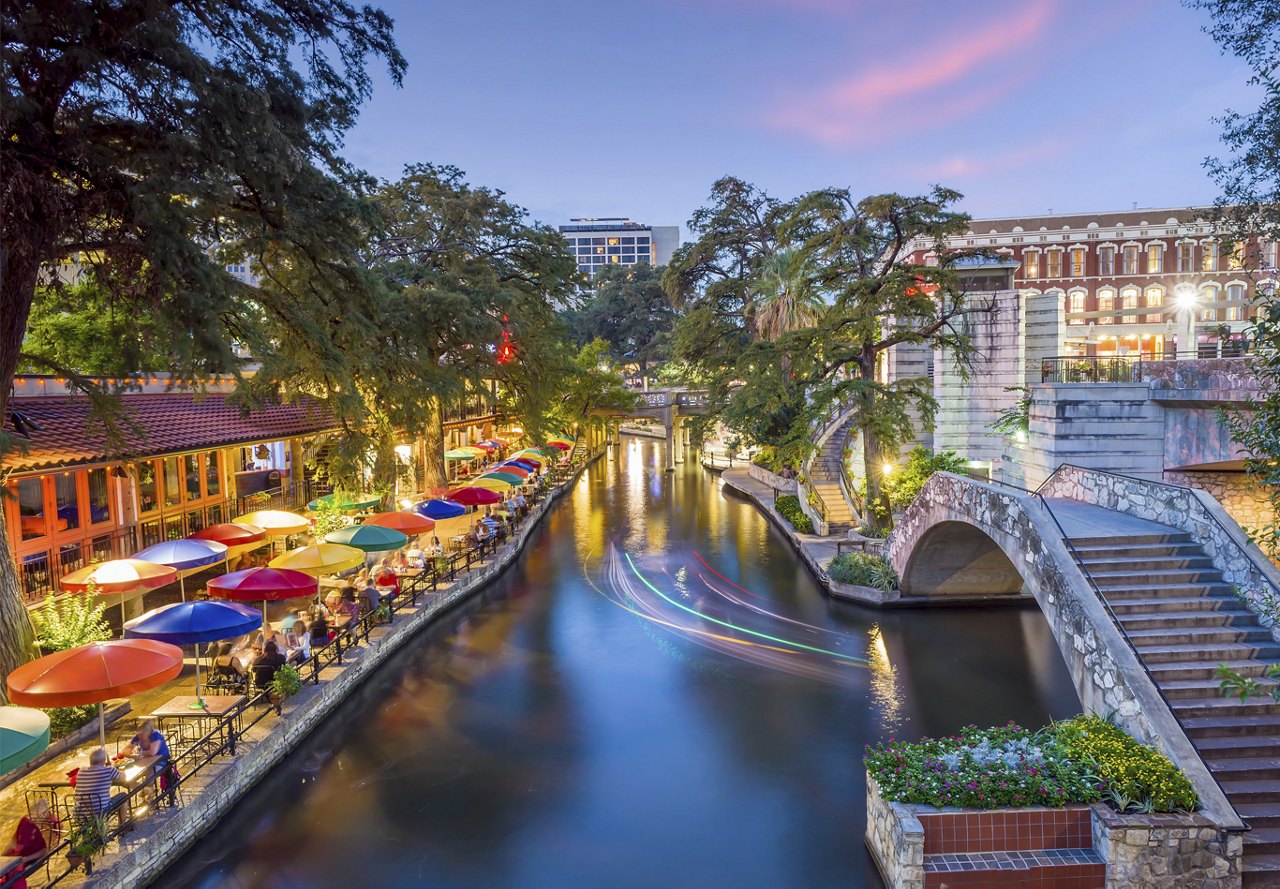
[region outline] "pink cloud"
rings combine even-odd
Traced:
[[[905,63],[901,57],[880,64],[805,95],[792,98],[763,117],[767,126],[786,132],[795,132],[829,145],[875,141],[911,126],[944,123],[989,107],[1009,92],[1015,84],[1008,62],[1014,53],[1034,45],[1053,17],[1056,0],[1035,0],[1022,6],[1015,15],[985,21],[936,43],[913,50]],[[993,70],[1000,66],[999,76],[969,89],[961,89],[968,76],[983,68]]]
[[[913,167],[911,171],[916,176],[933,181],[951,181],[979,176],[994,172],[1007,172],[1035,162],[1047,160],[1060,155],[1065,147],[1063,140],[1056,136],[1029,144],[997,152],[985,152],[979,156],[956,154],[941,160]]]

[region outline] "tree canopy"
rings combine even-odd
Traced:
[[[651,366],[665,361],[671,356],[672,336],[678,314],[662,287],[663,270],[642,263],[635,266],[608,265],[593,279],[591,296],[581,308],[566,313],[566,319],[575,343],[583,347],[598,337],[606,342],[611,359],[621,365],[634,365],[642,375],[647,375]]]

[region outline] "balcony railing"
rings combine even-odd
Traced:
[[[1116,356],[1058,356],[1041,359],[1041,383],[1135,383],[1144,381],[1144,364],[1158,362],[1200,360],[1243,357],[1250,354],[1243,343],[1229,342],[1221,344],[1205,345],[1197,352],[1134,353]]]

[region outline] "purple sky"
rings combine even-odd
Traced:
[[[736,174],[783,198],[828,185],[851,186],[856,192],[917,191],[936,181],[965,193],[964,208],[977,216],[1205,204],[1216,195],[1199,164],[1219,149],[1216,113],[1258,105],[1242,64],[1225,57],[1200,29],[1208,17],[1170,0],[933,0],[470,0],[454,3],[376,0],[392,14],[409,69],[403,90],[382,82],[347,144],[348,157],[378,177],[395,177],[406,162],[455,163],[475,182],[500,187],[542,221],[559,224],[572,216],[626,216],[653,224],[683,224],[721,174]]]

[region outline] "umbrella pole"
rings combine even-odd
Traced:
[[[196,701],[190,705],[189,709],[205,709],[205,703],[201,695],[200,670],[200,662],[199,643],[193,645],[195,656],[195,687]]]
[[[98,710],[99,732],[100,747],[105,750],[106,745],[105,740],[105,714],[103,701],[97,704]]]
[[[120,604],[122,627],[122,635],[123,633],[123,628],[126,621],[125,599],[123,590],[120,593]]]
[[[185,603],[185,579],[180,573],[179,577],[180,581],[180,586],[181,600]]]

